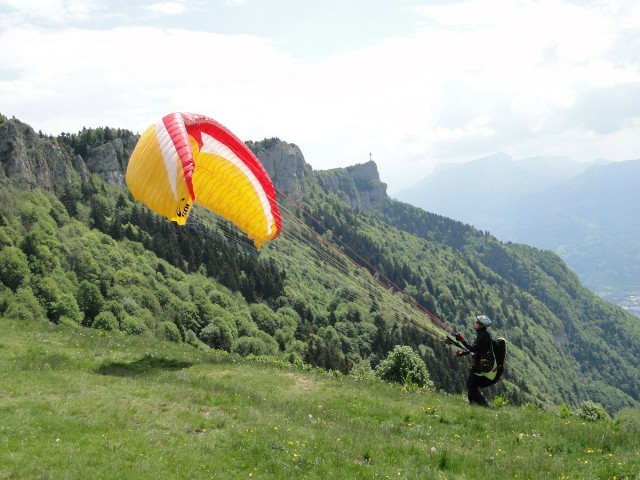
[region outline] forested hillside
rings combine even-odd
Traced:
[[[637,206],[640,202],[640,191],[637,187],[637,181],[640,176],[640,160],[580,164],[565,158],[539,158],[515,160],[504,153],[466,163],[446,166],[438,169],[414,186],[398,193],[397,198],[420,208],[468,223],[482,230],[486,230],[502,240],[522,243],[556,252],[578,275],[582,283],[600,296],[621,306],[638,315],[640,311],[637,298],[640,291],[640,273],[637,260],[640,253],[640,241],[637,234],[640,227],[640,215]]]
[[[489,235],[449,219],[430,214],[380,195],[380,179],[359,175],[357,169],[316,172],[299,167],[296,186],[286,174],[286,155],[274,166],[263,156],[274,149],[284,152],[296,149],[276,139],[251,143],[267,168],[281,168],[270,173],[278,187],[278,178],[287,179],[287,194],[282,196],[283,234],[258,252],[233,227],[198,209],[186,227],[178,227],[137,204],[117,181],[126,166],[127,146],[135,143],[129,132],[105,129],[55,138],[40,136],[7,119],[0,128],[16,133],[9,148],[0,140],[2,214],[0,218],[0,313],[6,317],[35,321],[71,322],[94,328],[123,330],[135,335],[153,335],[202,348],[215,348],[247,355],[273,355],[346,373],[355,368],[375,367],[397,345],[411,345],[425,361],[437,389],[461,393],[467,366],[440,342],[442,330],[401,298],[406,294],[451,327],[471,338],[471,318],[482,312],[495,320],[495,333],[505,336],[509,343],[508,367],[502,382],[492,389],[514,402],[576,405],[585,400],[596,401],[612,411],[639,402],[640,370],[633,360],[640,354],[640,329],[636,319],[587,291],[556,255],[521,245],[504,244]],[[45,169],[50,152],[56,152],[55,164],[70,167],[47,189],[15,165],[32,165],[35,157]],[[113,159],[108,175],[102,165]],[[367,201],[353,201],[363,191]]]

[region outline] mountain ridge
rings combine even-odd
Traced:
[[[564,169],[564,174],[550,173],[550,179],[545,183],[526,187],[527,177],[520,177],[518,182],[500,184],[509,176],[522,171],[520,162],[506,157],[500,167],[507,172],[495,180],[497,193],[490,189],[485,193],[486,199],[477,191],[474,196],[452,195],[445,200],[426,187],[437,184],[440,190],[465,191],[473,188],[472,173],[477,178],[495,170],[492,164],[483,159],[457,167],[458,176],[428,176],[412,188],[400,193],[396,197],[419,207],[463,221],[490,232],[504,241],[520,242],[556,252],[574,269],[589,288],[608,299],[626,305],[626,298],[640,293],[640,268],[636,260],[640,254],[640,244],[635,233],[640,222],[636,206],[640,201],[635,184],[640,176],[640,160],[606,163],[601,160],[588,165],[572,164],[566,160],[560,162],[560,170]],[[640,304],[630,311],[640,314]]]
[[[248,142],[271,172],[278,187],[329,230],[317,232],[328,239],[331,234],[356,250],[368,264],[438,317],[465,334],[469,329],[468,320],[480,311],[491,316],[511,344],[510,368],[496,390],[513,400],[575,404],[587,398],[607,405],[612,411],[638,402],[640,372],[630,359],[640,354],[640,332],[634,318],[590,293],[556,255],[523,245],[508,245],[470,226],[390,199],[373,163],[315,173],[295,145],[272,139],[261,142]],[[114,136],[112,129],[82,133],[86,142],[70,147],[77,138],[52,139],[34,134],[41,141],[59,146],[64,155],[70,185],[56,184],[48,174],[26,181],[24,173],[15,173],[16,157],[27,164],[46,157],[45,150],[9,148],[2,132],[12,129],[0,123],[0,179],[12,184],[5,172],[15,176],[23,189],[31,186],[38,204],[44,203],[33,186],[40,180],[59,193],[62,203],[47,207],[48,223],[81,221],[114,240],[103,239],[93,251],[100,256],[108,244],[136,251],[136,259],[144,249],[188,272],[212,272],[251,303],[261,333],[237,325],[237,338],[215,343],[224,330],[210,319],[197,321],[176,317],[173,333],[183,342],[196,337],[220,348],[245,351],[251,345],[279,345],[286,354],[303,353],[306,360],[326,368],[350,370],[359,361],[375,362],[398,341],[412,345],[430,364],[430,371],[439,388],[458,393],[463,387],[464,366],[453,359],[440,342],[427,337],[400,318],[376,314],[387,306],[378,304],[363,291],[356,295],[344,278],[333,277],[321,258],[300,258],[307,247],[289,234],[296,225],[293,216],[286,217],[284,235],[257,256],[237,255],[223,244],[207,245],[208,237],[166,222],[126,198],[126,191],[111,193],[92,178],[102,175],[117,183],[119,176],[109,169],[122,168],[116,148],[101,148],[111,156],[104,162],[112,167],[91,172],[84,185],[74,187],[72,182],[81,182],[81,166],[92,156],[95,149],[115,139],[89,138]],[[33,260],[52,262],[48,254],[56,244],[52,226],[35,235],[28,230],[31,226],[3,217],[0,240],[24,247]],[[159,303],[145,298],[144,303],[126,296],[127,315],[110,303],[115,313],[148,319],[159,309],[145,306]],[[290,309],[298,314],[294,337],[273,327],[280,309]],[[77,251],[69,265],[73,275],[86,275],[94,270]],[[120,266],[110,282],[135,278]],[[223,276],[226,260],[245,273]],[[267,272],[274,281],[268,286],[251,272]],[[123,154],[136,137],[129,133],[122,135]],[[315,282],[312,272],[319,266],[326,284]],[[62,258],[75,250],[56,246]],[[98,269],[106,272],[115,268],[107,262]],[[147,296],[159,295],[142,283]],[[110,295],[111,282],[99,284]],[[166,266],[155,266],[162,279]],[[181,289],[181,295],[189,299],[190,289]],[[46,242],[42,249],[34,248],[38,241]],[[272,308],[275,313],[267,314],[264,308]],[[209,250],[224,252],[209,256]],[[622,380],[619,372],[628,372]],[[122,265],[110,257],[109,262]]]

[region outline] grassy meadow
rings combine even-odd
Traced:
[[[148,338],[47,323],[23,323],[0,319],[0,479],[378,479],[640,479],[640,445],[637,428],[607,421],[587,422],[574,416],[562,417],[556,412],[500,404],[499,398],[490,409],[469,406],[464,397],[407,389],[377,381],[363,381],[265,360],[252,360]]]

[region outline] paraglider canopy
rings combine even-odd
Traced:
[[[231,221],[249,236],[258,249],[266,241],[273,240],[281,231],[281,218],[276,202],[275,189],[263,166],[246,145],[224,126],[203,114],[170,113],[148,128],[141,136],[129,161],[126,176],[126,182],[135,199],[144,202],[149,208],[183,226],[195,202]]]

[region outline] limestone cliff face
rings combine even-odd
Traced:
[[[26,189],[42,188],[51,190],[56,186],[67,185],[71,180],[74,160],[71,155],[59,146],[48,139],[37,134],[31,127],[16,120],[0,121],[0,176],[10,178],[20,187]]]
[[[282,141],[265,150],[258,151],[257,156],[260,161],[269,175],[277,190],[285,195],[294,199],[299,199],[304,192],[305,186],[307,182],[311,177],[313,172],[312,167],[306,163],[303,154],[298,146]]]
[[[371,208],[388,199],[386,192],[387,186],[380,179],[376,164],[372,161],[362,164],[349,167],[324,171],[313,171],[312,167],[306,163],[303,155],[298,146],[282,141],[271,141],[259,142],[253,145],[257,148],[257,155],[277,189],[281,194],[279,200],[284,201],[283,195],[290,198],[297,199],[303,195],[310,182],[319,183],[321,187],[336,194],[352,208],[361,210]]]
[[[107,183],[124,189],[126,186],[125,179],[128,162],[137,141],[137,137],[131,137],[123,138],[117,138],[88,152],[86,160],[86,166],[90,172],[95,173]]]
[[[374,161],[349,167],[346,169],[350,174],[353,179],[355,185],[358,192],[358,197],[355,207],[363,209],[367,209],[380,204],[388,199],[387,190],[387,185],[381,181],[377,166]]]
[[[386,192],[387,185],[380,180],[379,174],[376,163],[370,160],[369,162],[348,167],[317,172],[316,175],[320,184],[325,190],[330,191],[336,194],[344,201],[353,208],[359,210],[365,210],[374,207],[387,200],[388,196]]]
[[[15,119],[9,120],[0,118],[0,177],[10,178],[22,188],[29,189],[40,188],[51,190],[70,183],[74,175],[78,174],[84,182],[91,174],[96,174],[107,183],[122,188],[126,188],[124,179],[129,158],[137,140],[136,136],[115,139],[88,152],[86,158],[72,154],[51,138],[37,134],[31,127]]]
[[[0,115],[0,177],[10,178],[22,188],[28,189],[41,188],[50,190],[67,185],[78,175],[85,182],[93,173],[109,184],[122,189],[126,188],[125,178],[128,162],[139,136],[132,135],[112,140],[90,150],[83,156],[73,154],[54,139],[38,134],[29,126],[15,119],[6,119]],[[311,184],[318,184],[323,188],[336,194],[353,209],[366,209],[374,207],[387,199],[386,185],[380,181],[376,164],[372,161],[351,167],[324,171],[315,171],[307,164],[299,146],[275,139],[258,142],[249,142],[276,187],[280,201],[299,200]]]

